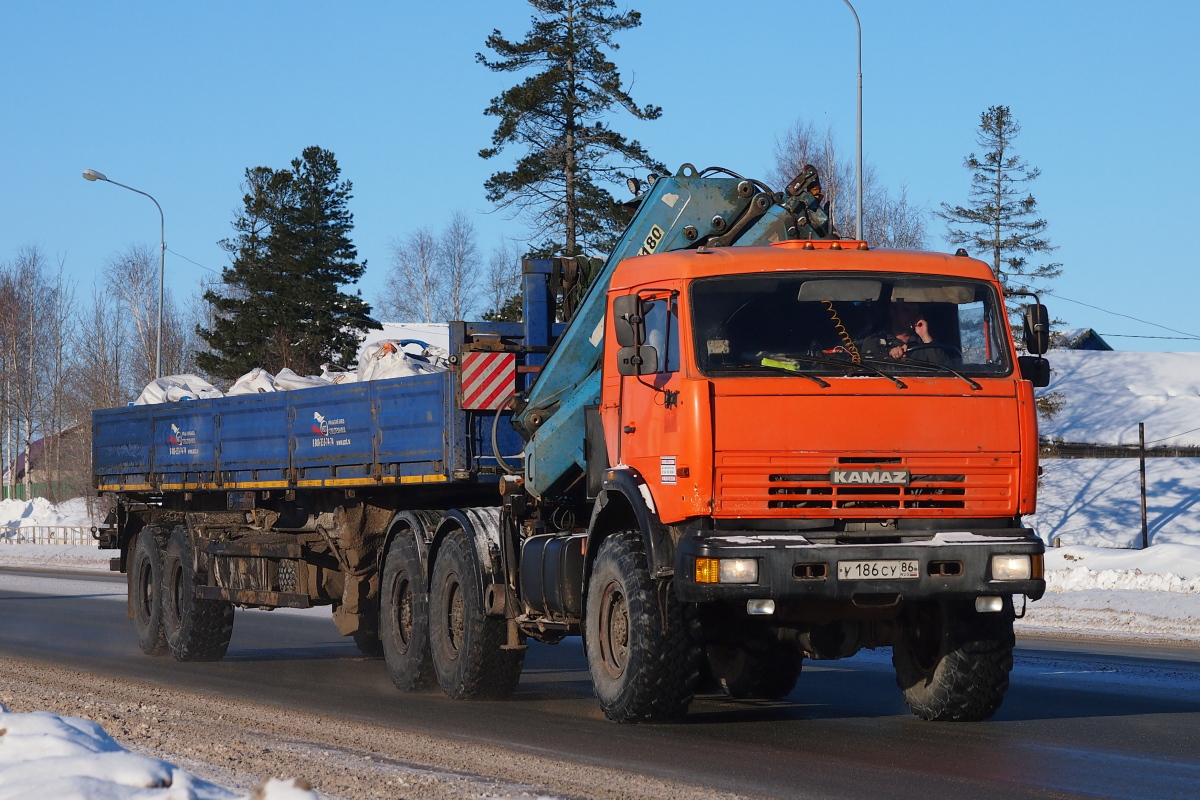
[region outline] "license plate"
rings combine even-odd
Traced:
[[[863,561],[838,561],[838,579],[843,580],[878,580],[917,579],[920,575],[920,562],[915,560],[867,560]]]

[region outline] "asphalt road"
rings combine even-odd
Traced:
[[[974,724],[930,724],[912,718],[900,698],[886,650],[839,662],[808,662],[796,690],[784,702],[736,702],[708,696],[697,699],[686,722],[674,725],[620,726],[604,721],[592,696],[583,653],[577,639],[555,646],[532,645],[516,699],[505,702],[452,702],[439,693],[404,695],[392,688],[381,660],[363,658],[323,615],[239,611],[228,657],[216,664],[181,664],[140,654],[125,610],[123,582],[114,577],[0,570],[0,655],[53,663],[60,666],[372,722],[407,729],[468,738],[730,790],[780,797],[921,798],[1101,797],[1106,798],[1196,798],[1200,790],[1200,651],[1143,649],[1117,646],[1022,642],[1006,703],[992,721]]]

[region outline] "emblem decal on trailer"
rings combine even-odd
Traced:
[[[349,437],[336,438],[337,435],[346,433],[345,418],[327,419],[319,412],[314,411],[313,418],[312,432],[314,436],[312,443],[313,447],[339,446],[348,445],[352,442]]]
[[[196,430],[182,430],[172,422],[168,436],[168,455],[198,455],[197,439]]]

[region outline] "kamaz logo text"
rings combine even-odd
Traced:
[[[908,485],[910,478],[909,472],[904,470],[843,470],[835,469],[830,471],[830,484],[861,484],[884,485]]]

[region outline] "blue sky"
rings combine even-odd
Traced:
[[[228,235],[244,169],[253,165],[284,166],[311,143],[333,150],[354,187],[355,241],[368,266],[362,294],[373,301],[387,272],[389,241],[421,226],[440,227],[457,208],[474,217],[484,250],[504,236],[522,236],[521,224],[489,209],[481,184],[503,161],[477,158],[494,125],[481,111],[513,78],[488,72],[473,60],[492,27],[518,38],[528,26],[529,7],[514,0],[443,3],[379,2],[0,3],[0,149],[5,155],[0,191],[0,261],[32,243],[61,258],[84,292],[108,257],[133,241],[157,245],[157,215],[150,201],[114,186],[84,182],[80,171],[90,167],[154,195],[165,208],[168,248],[214,271],[226,262],[217,242]],[[1008,104],[1024,127],[1017,150],[1044,173],[1033,187],[1065,271],[1055,287],[1062,296],[1183,331],[1200,332],[1193,305],[1200,294],[1200,263],[1190,243],[1200,212],[1196,130],[1200,128],[1199,4],[1188,2],[894,2],[858,0],[863,26],[866,156],[889,186],[908,185],[909,197],[926,206],[965,201],[969,178],[961,159],[973,150],[978,113],[991,104]],[[638,138],[668,166],[719,164],[754,176],[766,172],[776,138],[799,116],[832,126],[847,149],[854,145],[854,22],[841,0],[728,2],[647,0],[632,5],[643,13],[643,27],[620,37],[617,61],[639,102],[662,105],[663,119],[648,124],[615,117],[614,127]],[[1051,309],[1070,324],[1113,334],[1178,335],[1059,299]],[[168,252],[168,283],[178,297],[190,293],[204,270]],[[1119,349],[1200,350],[1196,340],[1113,338]],[[944,249],[936,222],[930,244]]]

